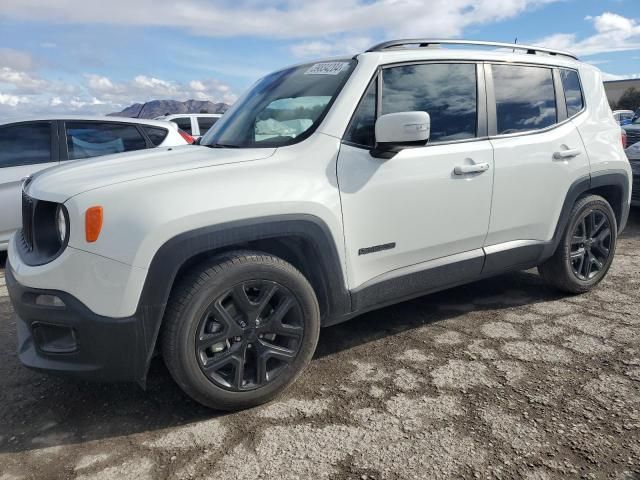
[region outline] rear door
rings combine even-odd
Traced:
[[[570,117],[580,115],[584,108],[579,82],[571,89],[567,88],[569,95],[565,101],[563,82],[567,85],[576,77],[562,77],[559,69],[536,65],[495,64],[486,66],[489,127],[494,153],[495,168],[491,219],[486,244],[488,257],[494,252],[519,245],[543,243],[551,240],[566,196],[573,182],[589,174],[589,161],[580,136]],[[534,257],[537,249],[528,249]],[[523,263],[532,259],[522,258]]]
[[[26,122],[0,126],[0,248],[6,247],[9,237],[21,224],[21,186],[24,178],[38,171],[58,164],[58,150],[56,146],[56,123],[52,121]]]

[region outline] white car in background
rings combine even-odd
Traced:
[[[202,113],[198,114],[191,114],[185,113],[183,114],[172,114],[156,117],[155,120],[160,120],[173,122],[182,130],[188,133],[197,139],[206,133],[218,120],[223,114],[206,114]]]
[[[66,116],[62,117],[42,117],[16,120],[9,122],[0,122],[0,206],[0,251],[6,250],[11,235],[21,224],[21,184],[23,179],[40,170],[66,163],[70,161],[161,146],[175,146],[193,143],[193,138],[185,132],[181,132],[174,123],[151,120],[97,116]]]

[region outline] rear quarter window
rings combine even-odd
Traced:
[[[168,130],[164,128],[156,127],[144,126],[143,128],[146,134],[154,146],[159,146],[164,141],[168,134]]]
[[[584,107],[584,101],[579,76],[577,71],[566,69],[560,69],[560,74],[565,96],[567,113],[570,118],[580,112]]]

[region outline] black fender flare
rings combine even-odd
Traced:
[[[578,198],[585,193],[601,187],[614,187],[621,192],[621,206],[611,205],[615,209],[619,206],[618,231],[620,234],[625,228],[629,213],[629,177],[627,171],[621,170],[610,170],[592,173],[579,178],[570,186],[565,198],[553,236],[550,242],[545,246],[541,260],[544,260],[552,256],[560,242],[563,233],[569,221],[569,216],[574,205]]]
[[[184,264],[197,255],[252,241],[277,238],[300,237],[311,244],[318,256],[315,260],[327,285],[327,316],[332,318],[342,316],[351,311],[351,296],[345,285],[345,278],[336,243],[326,223],[317,216],[306,214],[288,214],[254,218],[208,226],[181,233],[165,242],[155,254],[149,267],[136,312],[139,322],[137,345],[142,350],[137,357],[141,360],[136,377],[144,388],[147,373],[155,348],[169,296],[177,275]]]

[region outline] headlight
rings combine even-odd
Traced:
[[[58,205],[56,212],[56,227],[58,238],[62,247],[65,245],[67,241],[69,232],[68,217],[66,209],[63,205]]]

